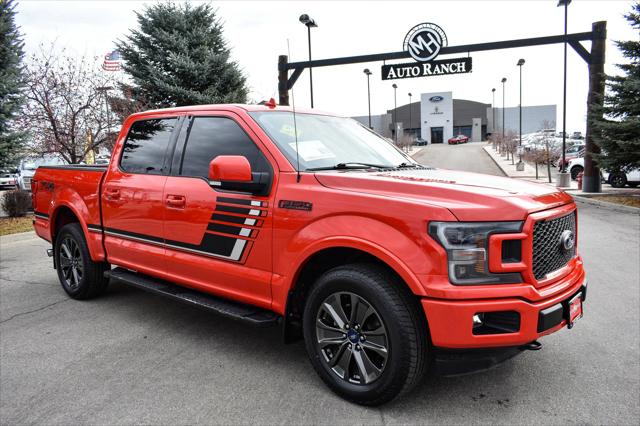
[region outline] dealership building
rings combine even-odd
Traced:
[[[421,93],[419,102],[398,106],[396,110],[392,109],[385,114],[371,116],[371,127],[377,132],[386,137],[393,138],[395,133],[424,139],[430,143],[442,143],[456,135],[463,134],[469,137],[471,141],[479,141],[486,140],[487,134],[503,129],[503,115],[505,131],[519,132],[519,106],[505,108],[503,113],[502,108],[492,108],[491,104],[468,100],[453,98],[453,92]],[[531,133],[546,128],[555,128],[556,114],[556,105],[522,106],[522,134]],[[368,116],[358,116],[353,118],[366,125],[370,122]]]

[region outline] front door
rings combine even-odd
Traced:
[[[180,137],[174,157],[171,175],[167,180],[164,191],[165,213],[164,235],[167,252],[167,268],[169,279],[194,288],[270,308],[271,299],[272,243],[272,228],[273,188],[260,195],[214,189],[208,181],[208,171],[210,160],[220,155],[242,155],[248,159],[254,172],[267,172],[275,180],[274,169],[267,157],[252,138],[252,132],[238,117],[230,113],[216,113],[216,115],[191,117],[186,133]]]
[[[154,276],[163,276],[165,269],[165,250],[163,246],[163,236],[164,208],[163,193],[169,169],[169,153],[176,137],[174,131],[180,121],[178,117],[139,120],[133,123],[124,144],[119,158],[114,158],[106,181],[102,189],[102,213],[105,238],[104,243],[110,263],[131,268]]]
[[[431,127],[431,143],[443,143],[443,127]]]

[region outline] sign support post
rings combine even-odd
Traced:
[[[594,193],[601,192],[601,186],[600,171],[592,159],[592,154],[596,154],[600,153],[600,148],[593,139],[593,127],[592,120],[594,117],[594,111],[603,106],[604,97],[605,81],[604,65],[605,61],[606,21],[592,23],[592,29],[594,36],[592,43],[589,64],[589,90],[587,100],[587,112],[586,143],[584,161],[583,192]]]

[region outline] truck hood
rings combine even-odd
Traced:
[[[388,197],[409,199],[417,203],[448,208],[460,221],[485,221],[524,220],[529,213],[546,209],[572,202],[571,196],[549,185],[503,177],[451,170],[423,168],[425,169],[406,169],[380,172],[364,171],[359,170],[320,172],[315,175],[320,184],[330,188],[372,194]]]

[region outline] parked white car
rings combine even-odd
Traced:
[[[616,188],[622,188],[627,184],[631,187],[637,187],[640,183],[640,169],[635,169],[627,173],[617,172],[610,173],[604,170],[601,172],[603,181]],[[571,159],[569,162],[568,169],[573,180],[577,179],[578,174],[584,171],[584,157]]]
[[[0,189],[16,189],[18,186],[18,179],[17,175],[10,173],[4,173],[0,174]]]

